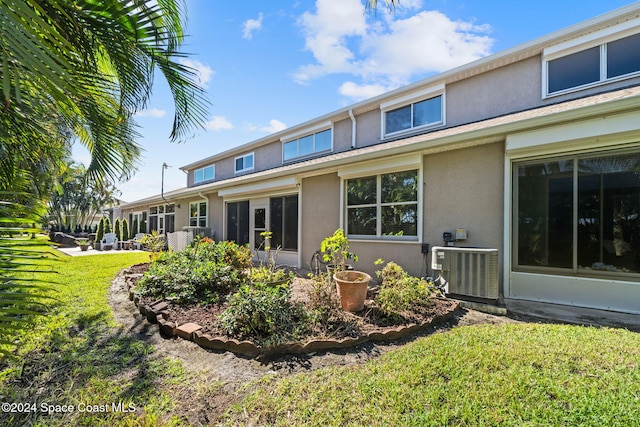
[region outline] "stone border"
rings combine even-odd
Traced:
[[[327,339],[313,339],[303,343],[298,342],[278,345],[266,348],[261,347],[248,340],[240,341],[232,338],[222,337],[213,337],[200,331],[203,327],[194,323],[186,323],[178,326],[175,322],[169,321],[168,303],[161,300],[146,304],[140,304],[140,298],[134,293],[134,283],[143,274],[129,274],[125,272],[124,277],[128,292],[129,299],[137,306],[141,315],[145,316],[148,322],[159,326],[159,333],[163,338],[168,339],[179,337],[193,342],[205,349],[224,351],[228,351],[251,358],[292,354],[303,354],[331,350],[344,349],[371,341],[393,341],[422,331],[432,326],[443,323],[451,319],[460,306],[459,302],[455,301],[452,310],[448,313],[418,324],[411,324],[368,333],[357,338]]]

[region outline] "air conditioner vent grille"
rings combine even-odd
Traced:
[[[432,250],[432,269],[440,274],[440,278],[444,283],[445,293],[491,299],[498,299],[499,295],[498,258],[499,254],[497,249],[452,247],[446,247],[434,246]]]

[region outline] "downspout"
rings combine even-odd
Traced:
[[[353,113],[353,109],[349,109],[349,116],[352,122],[352,137],[351,148],[354,149],[356,148],[356,119]]]

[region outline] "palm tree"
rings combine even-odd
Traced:
[[[204,91],[198,86],[195,71],[176,61],[185,55],[178,50],[183,37],[181,17],[184,11],[182,0],[102,0],[0,0],[0,84],[2,88],[2,104],[0,110],[0,177],[13,176],[24,166],[30,171],[38,168],[41,157],[36,154],[54,138],[68,142],[77,139],[92,153],[92,160],[88,170],[91,176],[118,179],[130,176],[141,151],[135,140],[138,136],[132,115],[145,107],[150,96],[156,70],[166,79],[174,98],[175,116],[170,137],[172,141],[181,141],[206,120],[207,103]],[[3,154],[14,152],[17,147],[24,153],[25,159]]]
[[[31,314],[44,293],[37,279],[29,283],[18,270],[28,268],[31,259],[39,254],[18,249],[14,240],[6,240],[2,235],[22,228],[24,221],[37,222],[36,210],[43,206],[47,196],[56,185],[55,179],[69,157],[71,143],[78,140],[93,156],[87,172],[91,179],[115,181],[130,176],[140,155],[134,114],[145,108],[149,99],[156,71],[166,79],[174,98],[175,114],[170,140],[182,141],[206,120],[208,106],[203,89],[198,86],[195,71],[176,61],[185,55],[178,50],[183,38],[181,17],[184,13],[184,0],[0,0],[0,193],[0,353],[7,350],[5,345],[13,342],[13,329]]]

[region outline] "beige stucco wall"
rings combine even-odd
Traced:
[[[356,132],[356,147],[363,147],[373,145],[380,142],[381,122],[381,113],[379,109],[376,109],[356,116],[357,123]]]
[[[339,221],[340,213],[340,180],[336,173],[332,173],[303,179],[301,183],[301,194],[300,199],[301,207],[300,230],[302,243],[301,248],[301,268],[308,268],[308,264],[315,251],[319,250],[321,241],[340,227]]]
[[[504,219],[503,211],[504,167],[504,143],[492,143],[471,148],[424,156],[424,221],[423,225],[424,242],[432,245],[442,245],[442,233],[446,231],[454,232],[458,228],[467,229],[468,237],[466,241],[457,242],[455,246],[473,246],[499,249],[502,263]]]

